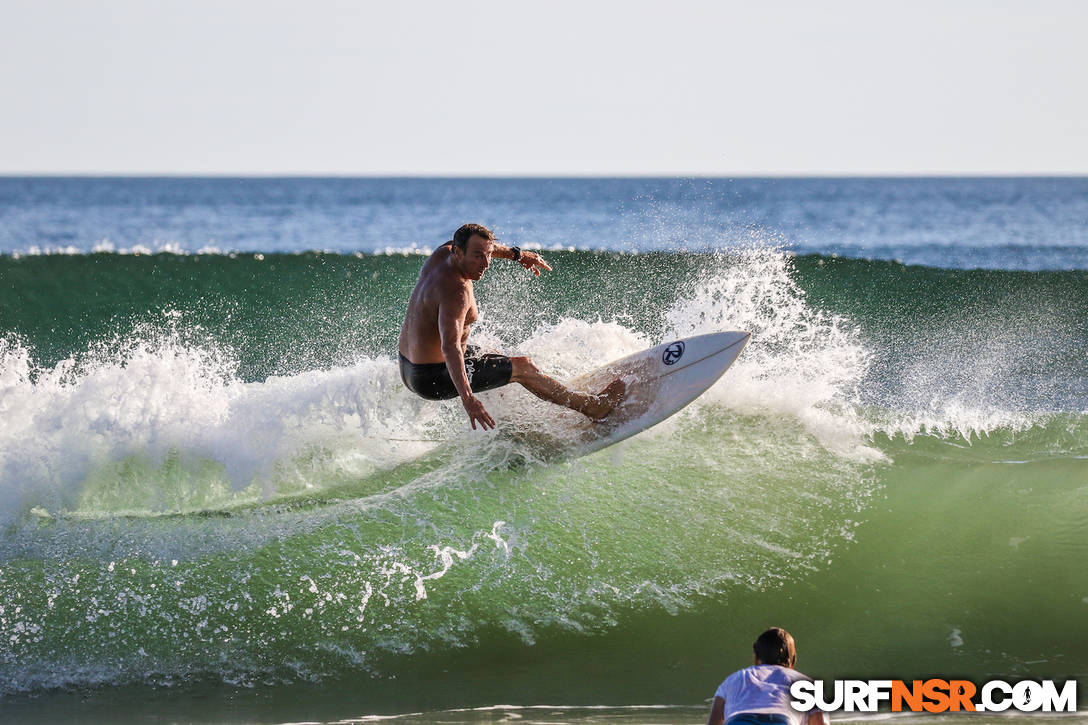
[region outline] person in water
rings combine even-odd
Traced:
[[[753,644],[754,665],[733,673],[723,681],[716,691],[707,725],[785,725],[828,725],[827,715],[819,710],[812,710],[807,713],[796,712],[791,706],[790,687],[794,681],[811,679],[794,669],[796,661],[796,647],[792,636],[783,629],[774,627],[762,633]]]
[[[616,380],[596,394],[572,391],[541,372],[529,357],[510,357],[494,354],[481,354],[477,347],[467,344],[470,327],[479,317],[473,285],[489,267],[492,257],[513,260],[537,275],[551,268],[538,253],[498,244],[490,230],[480,224],[465,224],[426,260],[411,296],[399,340],[399,363],[402,380],[407,388],[423,398],[433,400],[460,398],[474,430],[478,421],[485,429],[495,428],[495,422],[475,394],[514,382],[520,384],[539,398],[573,409],[596,421],[604,420],[624,394],[625,382]]]

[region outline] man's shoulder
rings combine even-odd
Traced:
[[[436,302],[442,303],[468,301],[469,282],[451,271],[442,269],[437,269],[428,275],[424,283],[428,293],[428,297]]]
[[[429,287],[463,286],[461,277],[443,263],[448,256],[448,247],[445,253],[441,249],[432,254],[425,264],[422,270],[420,281]]]

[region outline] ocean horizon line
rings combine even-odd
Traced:
[[[0,172],[0,180],[32,179],[195,179],[259,179],[281,180],[285,179],[406,180],[623,180],[820,180],[915,180],[1061,179],[1080,180],[1088,178],[1087,170],[1080,172],[931,172],[797,173],[717,174],[695,173],[638,173],[624,174],[567,172],[559,174],[537,173],[511,174],[501,173],[457,174],[385,172],[377,173],[284,171],[280,172],[176,172],[92,171]]]

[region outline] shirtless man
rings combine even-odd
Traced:
[[[488,269],[492,257],[511,259],[539,276],[541,269],[552,270],[539,254],[496,243],[492,232],[482,225],[466,224],[456,231],[453,239],[439,247],[426,261],[411,297],[399,341],[399,361],[402,380],[408,389],[426,399],[439,400],[460,397],[474,431],[478,421],[485,430],[495,427],[495,422],[474,393],[492,389],[515,381],[540,398],[573,409],[598,422],[608,415],[623,395],[625,384],[622,380],[614,381],[597,394],[571,391],[541,372],[529,357],[509,357],[493,354],[480,354],[478,348],[467,344],[470,328],[479,316],[472,285]]]

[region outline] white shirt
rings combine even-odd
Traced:
[[[723,698],[725,702],[725,720],[742,713],[777,714],[786,716],[792,725],[801,725],[805,714],[795,711],[790,705],[791,700],[790,687],[793,682],[799,680],[810,680],[807,676],[793,669],[777,665],[754,665],[738,671],[726,678],[716,691],[715,696]]]

